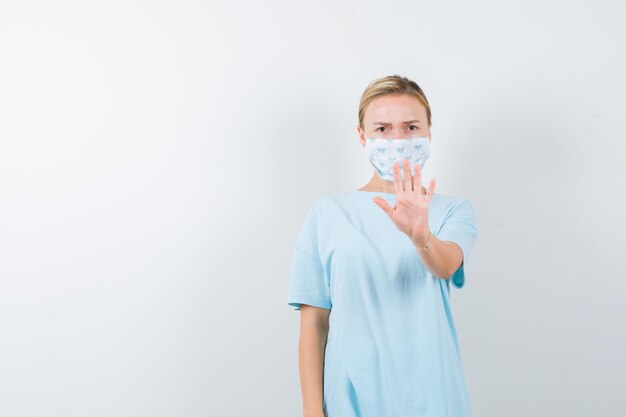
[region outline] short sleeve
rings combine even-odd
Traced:
[[[459,267],[450,278],[454,286],[458,288],[463,288],[465,281],[465,274],[464,267],[473,249],[475,241],[479,231],[476,224],[472,205],[468,199],[462,199],[452,207],[437,235],[437,239],[445,241],[451,241],[459,245],[463,253],[463,259]]]
[[[330,292],[329,278],[325,272],[319,254],[318,230],[319,226],[318,221],[318,200],[311,207],[301,228],[294,247],[287,303],[296,310],[301,310],[301,305],[305,304],[328,309],[332,307]]]

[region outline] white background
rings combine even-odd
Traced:
[[[299,315],[286,304],[293,243],[310,204],[321,193],[359,189],[372,175],[356,133],[358,101],[365,86],[375,78],[398,73],[413,79],[423,88],[433,108],[432,155],[425,167],[425,182],[436,177],[438,193],[470,197],[480,232],[467,272],[465,288],[450,287],[466,379],[476,416],[626,416],[626,314],[624,121],[626,88],[624,4],[617,1],[462,1],[182,2],[125,2],[1,2],[0,7],[0,415],[4,417],[49,416],[298,416],[301,410],[297,357]]]

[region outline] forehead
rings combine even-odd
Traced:
[[[365,111],[364,118],[364,123],[369,124],[377,122],[396,122],[400,123],[404,121],[417,119],[426,122],[427,118],[426,108],[418,99],[413,96],[405,94],[388,94],[390,95],[381,96],[370,102]]]

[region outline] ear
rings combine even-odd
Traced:
[[[360,125],[357,125],[357,131],[359,135],[361,145],[364,147],[365,147],[366,140],[364,131],[361,129]]]

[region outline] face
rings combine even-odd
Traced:
[[[372,101],[365,110],[363,121],[363,129],[359,126],[356,127],[360,137],[361,146],[365,146],[366,138],[384,138],[403,139],[411,137],[428,137],[431,142],[431,132],[428,123],[426,108],[417,98],[406,94],[388,94]]]

